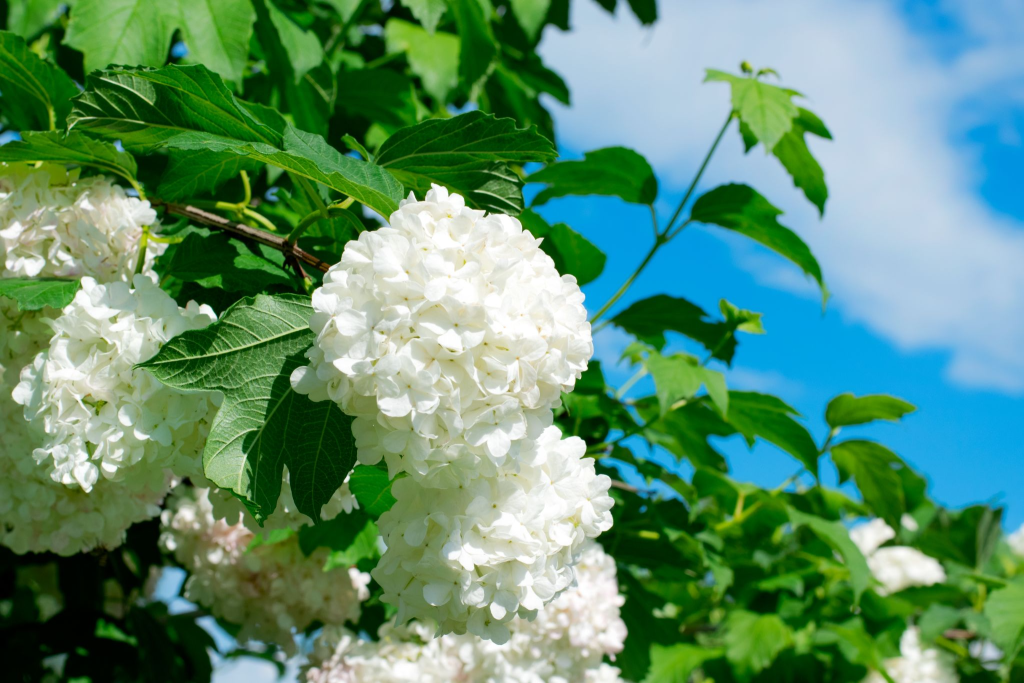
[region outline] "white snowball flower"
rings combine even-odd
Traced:
[[[148,202],[126,196],[125,191],[103,176],[81,179],[61,166],[45,164],[37,168],[24,164],[0,165],[0,278],[51,277],[77,278],[88,275],[103,283],[129,278],[134,271],[138,244],[145,226],[156,232],[160,225]],[[50,308],[37,312],[19,312],[14,301],[0,296],[0,386],[16,384],[21,371],[45,345],[52,332],[42,319],[60,314]],[[166,245],[149,242],[144,272],[149,273],[156,256],[166,249]]]
[[[376,642],[361,640],[340,629],[327,629],[315,645],[311,660],[314,664],[306,673],[308,683],[395,683],[409,681],[436,683],[454,681],[513,681],[517,683],[610,683],[620,681],[619,670],[601,662],[605,655],[613,656],[623,649],[626,630],[619,613],[624,601],[618,590],[614,561],[591,541],[584,551],[578,567],[578,585],[568,589],[540,611],[533,622],[517,618],[508,623],[512,635],[506,644],[497,644],[469,635],[450,634],[434,639],[432,629],[417,621],[401,627],[383,626]]]
[[[144,468],[157,472],[166,468],[183,475],[197,471],[206,431],[196,427],[206,422],[214,407],[208,394],[186,393],[164,385],[146,371],[133,366],[152,357],[169,339],[187,330],[204,327],[216,320],[212,309],[191,302],[183,310],[147,276],[136,275],[133,289],[124,281],[103,285],[88,277],[82,279],[82,288],[52,325],[54,335],[49,344],[22,372],[21,382],[14,388],[13,399],[24,407],[25,416],[45,437],[33,455],[41,467],[47,467],[53,480],[90,492],[101,478],[117,481],[124,479],[130,469]]]
[[[883,595],[889,595],[910,587],[935,585],[946,581],[946,575],[942,565],[935,559],[914,548],[903,546],[880,547],[896,536],[896,532],[881,519],[875,519],[850,530],[851,538],[865,556],[874,577],[882,584],[877,593]]]
[[[135,277],[136,290],[121,282],[103,286],[86,277],[81,292],[56,320],[50,321],[52,341],[22,372],[22,382],[12,389],[8,382],[0,395],[0,444],[0,542],[19,553],[51,551],[65,556],[99,547],[115,547],[123,541],[125,530],[133,523],[158,516],[160,504],[178,477],[196,472],[214,407],[209,394],[185,394],[159,384],[146,370],[134,370],[132,365],[153,355],[163,342],[185,329],[205,326],[213,320],[212,310],[192,304],[183,310],[145,276]]]
[[[1007,541],[1012,551],[1019,557],[1024,557],[1024,525],[1023,525],[1007,537]]]
[[[396,480],[391,489],[397,501],[377,522],[387,548],[373,575],[384,590],[383,601],[396,606],[398,624],[413,619],[430,620],[438,624],[438,633],[469,632],[496,642],[505,642],[509,636],[507,624],[515,615],[529,616],[575,582],[574,567],[585,539],[595,537],[612,526],[608,476],[595,474],[593,459],[584,458],[585,443],[577,437],[562,440],[558,427],[550,427],[535,441],[524,441],[516,469],[502,468],[495,475],[453,480],[447,488],[428,488],[410,476]]]
[[[0,248],[4,255],[2,277],[55,277],[76,278],[89,275],[102,282],[115,281],[134,271],[139,242],[145,228],[158,229],[156,214],[148,202],[126,195],[125,190],[102,175],[78,180],[76,172],[68,172],[62,167],[46,165],[38,169],[18,164],[0,165]],[[165,245],[151,243],[147,249],[148,264],[165,249]]]
[[[8,395],[0,398],[0,543],[19,554],[30,552],[52,552],[66,556],[100,547],[112,548],[122,544],[126,530],[131,524],[159,516],[161,503],[174,480],[169,470],[138,469],[119,482],[103,481],[88,493],[79,488],[65,486],[52,480],[47,469],[38,465],[32,457],[33,448],[40,442],[40,435],[33,433],[21,414],[21,409]]]
[[[955,669],[951,656],[934,648],[922,648],[918,628],[912,627],[904,631],[900,643],[901,656],[884,661],[885,669],[896,683],[958,683],[959,677]],[[884,677],[878,672],[871,672],[864,683],[884,683]]]
[[[207,608],[216,616],[241,626],[239,640],[255,639],[276,643],[291,653],[295,650],[294,635],[317,621],[333,625],[358,620],[361,610],[360,603],[368,598],[370,577],[354,568],[339,568],[323,571],[330,551],[321,547],[308,556],[303,555],[296,534],[278,542],[249,547],[257,536],[243,524],[239,515],[230,523],[215,518],[208,489],[195,489],[192,494],[179,487],[172,496],[173,502],[162,514],[161,546],[190,572],[183,597]]]
[[[463,198],[435,185],[422,202],[410,196],[390,218],[390,226],[364,233],[346,245],[341,262],[332,267],[313,296],[314,313],[309,324],[318,341],[308,353],[309,366],[295,370],[292,386],[316,400],[333,400],[356,419],[354,427],[361,462],[372,465],[385,456],[392,474],[402,470],[419,478],[451,462],[456,453],[472,470],[502,465],[521,439],[537,436],[552,421],[551,410],[558,405],[562,391],[571,391],[594,351],[581,291],[572,275],[560,276],[537,240],[512,217],[468,209]]]

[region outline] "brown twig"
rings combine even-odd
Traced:
[[[223,217],[196,207],[168,202],[153,198],[151,204],[163,206],[168,213],[184,217],[194,222],[228,232],[238,237],[266,245],[283,253],[287,259],[291,257],[322,272],[327,272],[330,264],[290,243],[284,238]]]
[[[613,479],[611,482],[611,486],[628,492],[634,493],[638,493],[639,489],[633,486],[627,484],[623,482]]]

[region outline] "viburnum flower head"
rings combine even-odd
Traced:
[[[82,288],[52,325],[54,333],[47,350],[37,355],[32,364],[24,369],[12,398],[25,408],[25,416],[46,436],[33,455],[40,465],[50,468],[53,480],[89,492],[100,478],[123,480],[129,467],[142,467],[157,471],[167,468],[186,474],[196,471],[205,436],[202,426],[213,408],[210,395],[183,392],[164,385],[146,371],[133,366],[151,357],[171,338],[187,330],[204,327],[216,320],[212,309],[191,302],[183,310],[147,276],[136,275],[133,290],[125,281],[102,285],[91,278],[82,278]]]
[[[164,342],[182,331],[205,326],[215,319],[211,309],[191,303],[182,309],[146,276],[136,276],[133,290],[125,281],[102,285],[91,278],[82,278],[82,289],[56,319],[48,322],[53,338],[22,372],[21,383],[0,398],[5,420],[0,427],[0,481],[0,525],[3,543],[18,552],[52,551],[63,554],[119,545],[129,525],[159,515],[159,504],[177,478],[199,471],[201,452],[214,407],[212,395],[183,393],[160,384],[147,371],[134,369],[135,364],[152,356]]]
[[[292,374],[293,387],[316,400],[335,400],[354,420],[360,461],[371,465],[385,456],[392,473],[403,470],[415,476],[429,475],[435,467],[463,458],[472,469],[501,465],[522,439],[536,436],[552,422],[551,411],[585,370],[594,350],[582,294],[573,276],[558,274],[550,257],[540,249],[540,243],[515,218],[466,208],[463,198],[435,185],[420,202],[410,194],[386,226],[347,243],[341,261],[326,273],[323,286],[314,292],[310,326],[318,341],[307,354],[310,364]]]
[[[376,642],[359,639],[343,629],[327,628],[315,644],[306,675],[308,683],[402,683],[409,681],[428,683],[447,683],[451,681],[514,681],[518,683],[609,683],[621,681],[619,669],[601,662],[604,656],[613,656],[623,648],[627,631],[619,613],[625,599],[619,594],[614,560],[591,540],[586,545],[578,566],[578,583],[560,594],[553,602],[540,609],[535,620],[514,619],[508,623],[511,638],[502,645],[469,635],[448,634],[434,639],[432,629],[420,621],[401,626],[387,624],[381,628]]]
[[[214,615],[243,627],[237,637],[242,641],[252,638],[276,643],[289,652],[295,651],[294,634],[317,621],[333,625],[358,620],[362,601],[368,599],[370,577],[354,568],[339,567],[324,571],[330,552],[327,548],[319,548],[308,556],[302,552],[296,534],[281,541],[250,547],[256,536],[237,516],[227,521],[215,518],[208,488],[189,490],[179,487],[172,496],[171,504],[162,514],[161,546],[191,573],[183,591],[186,598],[209,609]]]
[[[81,178],[59,166],[45,165],[38,169],[19,164],[0,165],[0,243],[4,256],[3,277],[93,277],[102,282],[117,280],[134,271],[139,242],[147,225],[154,230],[158,225],[155,212],[147,201],[127,196],[124,189],[103,176]],[[149,264],[166,246],[154,243],[147,247],[147,260]]]
[[[135,269],[139,241],[148,225],[153,232],[160,229],[155,212],[147,201],[127,196],[123,189],[104,177],[78,178],[77,172],[69,172],[62,166],[44,164],[37,168],[24,164],[0,164],[0,278],[46,277],[76,278],[88,275],[103,283],[130,278]],[[52,333],[41,319],[47,316],[53,317],[57,312],[49,309],[39,312],[19,311],[13,300],[0,297],[0,383],[6,394],[17,381],[21,370],[44,345]],[[151,242],[147,248],[144,272],[151,273],[151,264],[167,245]]]
[[[900,641],[900,657],[888,659],[884,663],[885,669],[895,683],[958,683],[959,678],[952,660],[952,656],[935,648],[924,648],[921,643],[920,632],[915,626],[905,630]],[[872,671],[863,683],[883,683],[884,678],[878,671]]]
[[[896,532],[881,519],[874,519],[851,530],[851,538],[865,556],[874,577],[881,585],[877,592],[882,595],[888,595],[914,586],[929,586],[942,583],[946,580],[946,574],[941,564],[935,559],[914,548],[906,546],[883,546],[883,544],[896,537]]]
[[[414,619],[437,623],[438,634],[467,632],[500,643],[509,639],[508,622],[517,615],[530,617],[562,591],[575,584],[574,568],[586,539],[595,537],[612,526],[608,476],[595,474],[594,461],[584,457],[585,443],[577,437],[562,440],[558,427],[548,427],[537,440],[524,440],[516,468],[501,468],[495,476],[466,476],[462,481],[452,481],[447,488],[428,487],[410,476],[396,480],[392,489],[397,502],[377,522],[387,549],[372,574],[384,590],[383,601],[397,607],[398,624]]]

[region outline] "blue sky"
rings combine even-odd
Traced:
[[[1021,61],[1024,11],[1014,2],[823,2],[819,0],[690,0],[661,3],[662,21],[646,30],[622,9],[614,19],[590,3],[574,3],[574,33],[545,35],[544,59],[567,78],[575,106],[555,112],[564,157],[616,143],[632,147],[649,157],[661,177],[661,218],[671,212],[728,109],[727,87],[701,83],[703,67],[734,69],[741,59],[780,70],[785,84],[808,94],[808,105],[830,125],[836,142],[813,145],[826,171],[833,197],[821,221],[775,161],[756,150],[745,157],[733,128],[709,169],[702,190],[732,180],[750,183],[787,212],[782,222],[798,231],[816,251],[834,296],[823,316],[813,288],[789,264],[756,247],[700,227],[665,248],[619,306],[662,291],[682,295],[713,311],[720,297],[763,313],[768,335],[744,339],[729,377],[733,387],[777,393],[801,411],[817,436],[825,432],[822,416],[827,399],[841,392],[898,394],[920,408],[901,424],[861,428],[857,434],[881,440],[929,476],[935,498],[954,507],[984,500],[1006,503],[1009,529],[1024,523],[1024,453],[1016,433],[1024,421],[1024,197],[1019,190],[1024,151],[1024,68]],[[553,201],[542,213],[572,225],[610,255],[604,276],[584,288],[592,310],[605,301],[641,259],[651,241],[647,210],[602,197]],[[795,470],[795,462],[768,445],[749,452],[735,441],[724,444],[737,477],[763,484],[778,484]],[[597,337],[597,356],[611,366],[626,339],[607,329]],[[622,367],[608,373],[618,383],[630,374]]]

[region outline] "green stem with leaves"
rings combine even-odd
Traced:
[[[674,225],[692,196],[698,185],[712,157],[721,141],[735,114],[731,111],[705,156],[697,172],[671,218],[663,230],[659,230],[656,216],[652,205],[651,209],[655,236],[654,244],[638,267],[603,306],[597,311],[591,319],[592,324],[596,323],[628,290],[648,265],[659,250],[663,246],[679,235],[690,222],[689,220],[683,222],[673,230]]]

